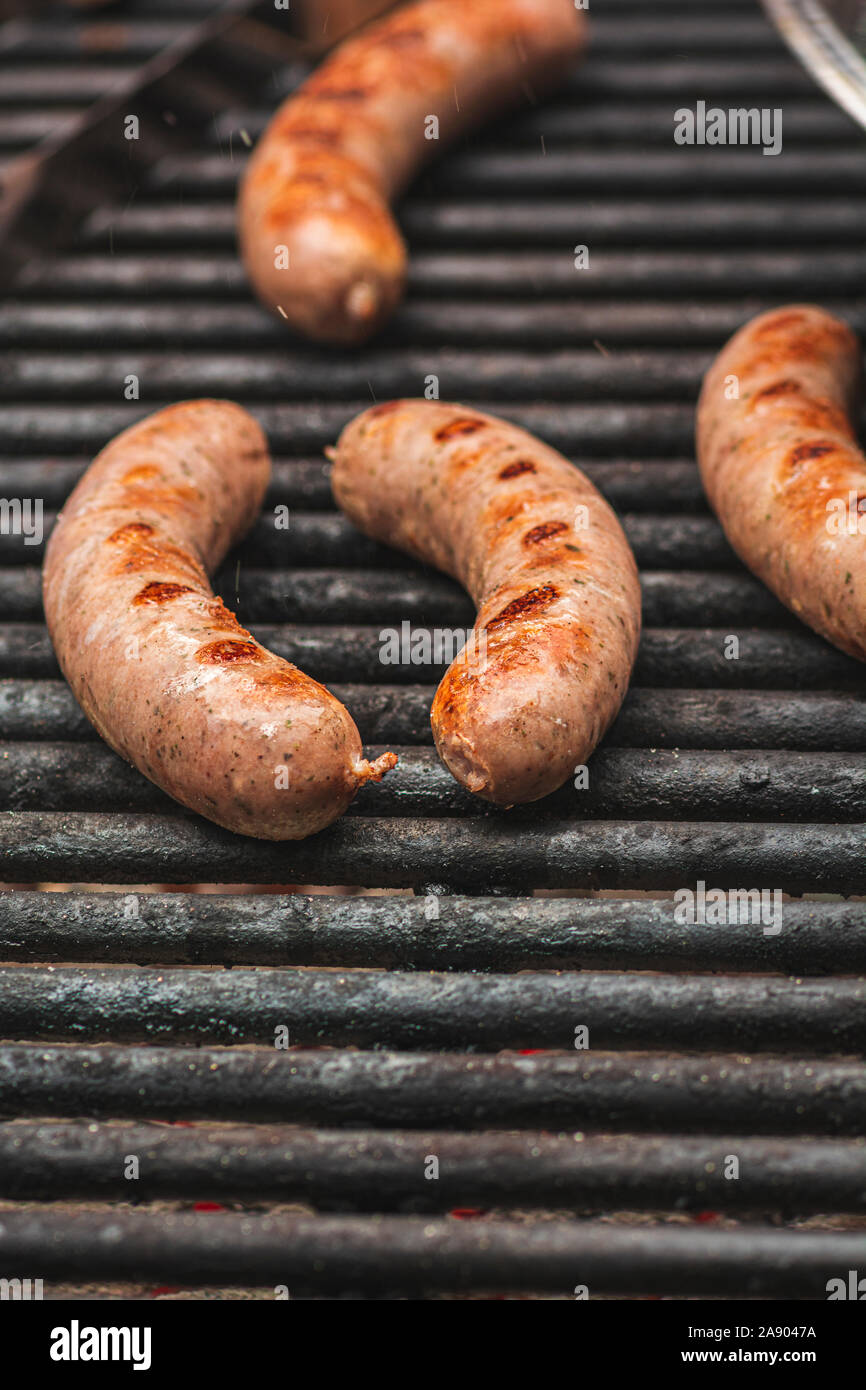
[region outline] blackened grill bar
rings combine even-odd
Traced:
[[[785,248],[813,242],[818,252],[839,241],[847,251],[862,244],[858,231],[866,214],[864,197],[822,193],[813,204],[785,194],[771,200],[741,199],[721,194],[694,202],[674,195],[656,203],[648,196],[611,198],[585,203],[576,198],[539,205],[539,199],[492,203],[459,198],[407,201],[401,208],[400,225],[421,248],[432,244],[465,247],[557,246],[567,251],[576,224],[586,238],[616,249],[633,244],[637,226],[644,247],[691,245],[705,237],[709,253],[738,242],[769,248],[778,243]],[[128,214],[129,236],[147,237],[149,246],[185,248],[187,255],[165,256],[163,273],[154,286],[195,294],[195,279],[205,289],[205,272],[217,270],[217,283],[238,295],[244,291],[243,273],[230,253],[235,214],[224,204],[200,199],[189,204],[145,206]],[[55,289],[74,290],[83,262],[90,265],[90,279],[110,288],[124,280],[141,295],[142,284],[131,276],[129,261],[140,271],[148,266],[145,258],[124,256],[113,269],[107,253],[66,257],[50,272]],[[23,279],[22,287],[29,295],[46,289],[46,272],[36,268]],[[189,254],[196,249],[225,252],[211,266]],[[104,223],[93,234],[101,249],[110,239]],[[515,280],[512,293],[520,293],[521,285]]]
[[[827,1277],[863,1264],[866,904],[839,894],[866,894],[863,668],[810,635],[739,567],[707,510],[692,457],[692,404],[704,364],[743,320],[783,299],[816,298],[866,333],[860,133],[802,74],[752,3],[605,0],[589,61],[554,101],[499,124],[420,179],[398,211],[413,250],[408,297],[380,340],[356,358],[303,348],[253,303],[234,248],[233,183],[272,103],[251,84],[159,162],[125,211],[95,205],[76,245],[50,262],[36,254],[0,310],[0,497],[42,499],[46,534],[73,483],[110,436],[160,404],[199,392],[241,397],[266,426],[277,463],[264,514],[217,584],[259,639],[330,684],[358,718],[365,743],[400,747],[401,768],[329,833],[299,846],[240,841],[181,811],[103,747],[60,678],[38,607],[39,546],[0,534],[0,853],[6,882],[63,887],[0,893],[0,1188],[14,1200],[0,1224],[0,1275],[31,1265],[52,1278],[292,1285],[292,1294],[517,1290],[572,1296],[576,1265],[593,1292],[824,1298]],[[590,787],[505,816],[465,797],[432,756],[428,710],[441,666],[381,662],[382,627],[467,627],[472,611],[457,587],[362,539],[334,512],[322,449],[370,398],[420,394],[432,372],[443,395],[512,416],[573,457],[619,510],[644,572],[645,632],[633,690],[590,770]],[[32,21],[0,61],[0,152],[20,153],[209,9],[209,0],[129,0],[109,51],[82,50],[80,28]],[[673,112],[698,93],[712,106],[783,106],[785,153],[674,147]],[[779,935],[757,920],[678,923],[673,901],[634,894],[697,887],[831,894],[833,901],[784,901]],[[153,1155],[140,1189],[145,1201],[300,1201],[364,1216],[123,1212],[118,1147]],[[155,892],[135,884],[407,886],[416,896]],[[458,1222],[436,1215],[457,1206],[544,1211],[545,1220]],[[611,888],[623,897],[532,897],[532,890]],[[677,1225],[708,1209],[760,1226]],[[549,1217],[640,1212],[640,1226]],[[439,1184],[421,1182],[419,1158],[447,1154]],[[718,1159],[736,1151],[744,1162],[740,1182],[725,1180]],[[125,374],[139,376],[142,401],[123,404]],[[272,98],[304,75],[293,63],[282,70]],[[269,509],[289,505],[290,531],[275,532]],[[590,271],[574,271],[576,242],[590,247]],[[824,1230],[772,1229],[810,1215]],[[52,1201],[105,1204],[72,1216]],[[288,1025],[291,1049],[274,1049],[273,1028]],[[590,1049],[573,1048],[576,1025],[590,1026]]]
[[[580,330],[594,309],[606,342],[610,331],[632,343],[634,336],[654,330],[649,345],[682,348],[706,315],[713,327],[748,317],[750,303],[764,302],[769,294],[795,293],[802,287],[807,260],[803,250],[750,245],[738,254],[728,247],[710,248],[703,256],[662,246],[633,251],[611,248],[600,251],[593,261],[591,281],[582,289],[575,286],[573,261],[563,266],[540,251],[459,248],[421,250],[408,270],[412,299],[402,306],[371,357],[375,363],[389,344],[435,327],[437,308],[447,307],[458,314],[457,341],[464,331],[462,323],[473,311],[483,315],[477,332],[484,336],[509,313],[526,306],[528,280],[540,296],[559,296],[559,304],[541,297],[525,330],[538,346],[556,344],[558,324],[567,349],[587,337]],[[152,334],[168,331],[178,342],[202,340],[200,324],[209,326],[208,347],[219,341],[236,348],[238,330],[242,328],[246,347],[282,341],[279,326],[252,312],[228,249],[190,255],[192,232],[186,221],[167,229],[158,212],[141,209],[136,226],[124,228],[123,250],[107,261],[101,244],[116,231],[111,223],[93,230],[96,247],[92,254],[71,253],[58,270],[59,284],[50,286],[34,274],[0,314],[0,340],[8,344],[20,331],[50,350],[57,340],[38,331],[52,308],[89,349],[103,325],[96,313],[107,312],[117,340],[141,341],[141,324]],[[809,280],[829,295],[849,294],[838,306],[862,323],[862,250],[854,246],[839,251],[818,247],[809,258]],[[682,333],[670,342],[662,336],[674,310],[681,314]],[[198,295],[218,278],[223,294],[221,305]],[[45,299],[50,289],[73,291],[77,301]],[[670,299],[648,300],[649,282]],[[443,346],[454,347],[454,335],[442,329],[439,336]],[[176,290],[187,302],[181,312],[174,298],[160,299]],[[744,294],[761,294],[762,301],[742,300]],[[450,305],[441,306],[443,296],[453,296]],[[93,306],[100,296],[107,298],[104,306]]]
[[[350,884],[394,888],[441,884],[447,873],[449,890],[491,892],[497,885],[515,891],[556,886],[670,890],[712,876],[717,887],[784,885],[784,891],[866,893],[865,825],[692,822],[541,820],[536,824],[487,818],[389,819],[352,815],[311,840],[291,844],[241,840],[198,818],[123,813],[8,811],[0,822],[0,861],[12,882],[198,883],[213,882]]]
[[[719,150],[709,165],[700,152],[677,150],[637,154],[615,151],[558,151],[553,147],[541,159],[536,149],[524,152],[480,151],[450,158],[438,181],[446,198],[457,193],[511,193],[520,188],[520,197],[527,200],[555,192],[590,195],[628,187],[636,196],[651,190],[658,194],[675,196],[704,187],[715,192],[727,189],[742,194],[753,188],[784,193],[796,192],[806,180],[818,191],[837,193],[850,186],[860,173],[860,161],[856,149],[794,153],[787,159],[744,165],[739,150]],[[188,196],[208,198],[216,194],[230,195],[236,185],[238,158],[231,165],[217,153],[209,156],[166,158],[153,188],[161,192],[178,182]],[[130,218],[129,231],[133,236],[149,212],[140,210]]]
[[[327,513],[308,512],[297,515],[291,522],[291,538],[275,530],[272,517],[261,517],[237,552],[243,566],[238,583],[252,560],[256,590],[262,585],[273,588],[276,580],[260,570],[265,565],[278,565],[285,560],[289,544],[297,567],[310,566],[325,583],[321,566],[342,566],[394,571],[395,588],[400,585],[401,556],[361,535],[343,518]],[[716,523],[705,517],[624,517],[624,528],[639,562],[651,570],[673,565],[685,567],[731,566],[735,559]],[[42,559],[43,546],[32,533],[29,538],[22,534],[0,535],[0,582],[7,582],[5,567],[32,566]],[[45,510],[42,523],[46,540],[55,522],[56,515]],[[32,572],[25,580],[33,584]],[[237,572],[230,567],[225,576]],[[783,610],[771,609],[774,615]]]
[[[262,1216],[237,1213],[191,1214],[113,1213],[109,1216],[20,1211],[4,1214],[0,1235],[0,1260],[10,1268],[42,1268],[49,1279],[78,1279],[83,1264],[100,1280],[173,1278],[187,1284],[289,1285],[294,1296],[300,1291],[333,1292],[352,1290],[425,1293],[456,1290],[572,1290],[577,1278],[595,1292],[631,1294],[643,1290],[682,1296],[710,1295],[824,1298],[827,1281],[862,1262],[866,1238],[854,1232],[783,1232],[755,1226],[711,1232],[672,1226],[622,1228],[603,1222],[481,1223],[414,1217]]]
[[[390,328],[390,341],[434,346],[496,343],[548,347],[569,346],[576,337],[610,346],[681,346],[685,341],[714,347],[767,305],[767,299],[755,297],[758,288],[778,298],[793,298],[802,293],[803,275],[799,260],[768,255],[763,258],[731,258],[710,266],[720,287],[731,280],[742,287],[719,303],[707,291],[676,301],[673,290],[689,290],[689,258],[662,263],[640,257],[632,275],[640,296],[623,301],[593,297],[539,299],[527,323],[525,298],[466,300],[485,275],[480,258],[457,274],[453,264],[437,299],[428,298],[423,287],[398,312]],[[31,347],[55,346],[60,329],[71,348],[90,344],[101,333],[138,348],[165,339],[174,349],[242,338],[249,346],[280,342],[279,331],[253,307],[227,297],[223,304],[189,296],[198,281],[207,290],[224,272],[201,255],[189,263],[182,316],[176,306],[177,284],[160,285],[161,264],[151,257],[147,265],[117,266],[116,297],[106,298],[109,290],[100,279],[88,284],[87,262],[79,266],[79,302],[18,301],[0,309],[0,341]],[[843,258],[826,260],[815,254],[809,279],[826,308],[849,319],[858,332],[866,332],[866,310],[859,297],[864,273]],[[620,266],[600,264],[604,291],[610,296],[621,283]],[[646,300],[647,280],[672,293],[669,301]],[[690,464],[692,506],[705,505],[694,465]],[[581,458],[581,467],[602,477],[610,461]],[[638,479],[654,449],[650,447],[628,463]],[[136,275],[145,273],[157,292],[152,300],[142,299],[143,287]],[[666,475],[659,472],[657,500],[669,498]],[[68,465],[59,459],[51,466],[58,480]],[[507,286],[521,285],[512,263]]]
[[[814,753],[606,749],[595,755],[590,786],[579,794],[571,782],[545,800],[544,807],[514,807],[503,824],[536,825],[540,817],[645,820],[649,807],[659,820],[815,821],[866,823],[866,754],[818,752]],[[136,811],[170,815],[177,804],[104,746],[86,743],[0,743],[0,802],[12,811],[39,811],[48,799],[56,811]],[[353,803],[347,815],[420,818],[451,815],[491,817],[488,806],[458,786],[430,748],[395,747],[400,760],[392,776]],[[371,758],[387,750],[372,745]]]
[[[643,99],[627,103],[611,103],[601,94],[590,104],[563,106],[555,97],[537,111],[529,111],[501,132],[509,148],[539,144],[542,134],[550,145],[556,140],[568,141],[584,149],[610,144],[640,143],[670,147],[672,114],[669,101]],[[786,98],[784,110],[784,127],[786,137],[811,143],[831,142],[837,150],[847,143],[856,145],[860,137],[858,129],[842,112],[825,101],[804,94],[802,98]],[[227,118],[218,118],[214,124],[213,145],[227,144],[240,125],[256,141],[273,113],[262,108],[251,107]],[[12,117],[0,118],[0,140],[7,128],[11,138],[17,134],[17,124]],[[660,42],[669,47],[670,34],[659,33]],[[481,132],[478,143],[486,145],[485,133]]]
[[[399,631],[401,622],[420,625],[435,614],[438,628],[471,628],[475,610],[463,591],[446,577],[393,568],[348,570],[300,569],[290,574],[244,567],[236,559],[214,578],[218,589],[231,594],[251,629],[290,615],[294,621],[328,624],[372,622]],[[650,627],[685,626],[693,615],[695,593],[699,585],[702,597],[702,616],[709,625],[721,625],[725,620],[750,627],[758,623],[796,627],[789,613],[757,580],[737,573],[686,570],[678,571],[644,571],[642,578],[644,619]],[[35,567],[19,565],[0,570],[0,608],[13,621],[35,621],[41,613],[41,575]],[[396,649],[403,657],[402,664],[416,671],[430,665],[412,658],[408,640]],[[386,674],[391,663],[377,655],[381,672]],[[378,638],[380,651],[385,639]]]
[[[706,506],[694,464],[684,460],[582,460],[582,468],[613,505],[631,515],[630,524],[636,524],[636,513],[649,513],[657,520],[660,499],[664,498],[667,510],[673,515],[704,510]],[[280,503],[299,508],[294,521],[303,529],[315,524],[315,513],[329,512],[318,523],[338,524],[330,488],[330,465],[312,458],[287,460],[277,457],[273,465],[273,476],[264,504],[267,509]],[[66,458],[22,458],[12,461],[0,459],[0,491],[6,498],[23,492],[24,496],[42,498],[46,512],[60,507],[91,461],[88,457],[70,460]],[[708,524],[707,516],[692,516],[691,522]],[[6,546],[17,544],[17,537],[3,537]],[[262,534],[261,518],[254,526],[254,533]],[[384,556],[387,548],[379,546],[376,553]]]
[[[802,1046],[813,1052],[855,1053],[866,1049],[866,980],[842,977],[795,981],[774,976],[653,974],[612,972],[524,973],[515,975],[316,969],[195,970],[55,967],[51,970],[20,966],[0,969],[0,1035],[10,1039],[154,1041],[234,1045],[271,1043],[282,1025],[295,1045],[451,1049],[461,1046],[482,1051],[575,1047],[576,1027],[585,1028],[592,1047],[790,1052]]]
[[[725,1055],[677,1056],[669,1053],[589,1051],[524,1055],[299,1049],[98,1045],[0,1044],[0,1112],[3,1116],[225,1121],[389,1128],[597,1130],[601,1131],[862,1137],[866,1071],[859,1059]]]
[[[724,692],[682,689],[676,690],[632,687],[598,757],[614,748],[699,750],[759,750],[786,749],[861,752],[866,744],[866,704],[857,692],[730,690]],[[94,741],[97,736],[65,683],[54,680],[0,680],[0,740]],[[429,713],[435,685],[367,685],[335,683],[332,691],[353,713],[366,744],[415,745],[430,741]]]
[[[739,659],[727,660],[724,654],[729,628],[645,628],[633,678],[637,685],[679,690],[710,689],[726,691],[744,687],[777,691],[859,691],[862,687],[862,666],[795,624],[787,629],[739,627]],[[332,685],[360,682],[376,687],[386,670],[388,683],[415,684],[421,668],[429,679],[439,681],[445,667],[398,664],[382,667],[380,626],[305,625],[256,623],[254,636],[272,651],[304,669],[314,670],[316,678]],[[32,622],[16,622],[0,629],[0,678],[19,676],[57,679],[59,671],[45,627]],[[831,743],[835,735],[828,729],[826,739]]]
[[[657,453],[682,454],[691,446],[694,410],[690,403],[581,403],[518,403],[508,412],[512,422],[542,437],[554,447],[573,455],[584,450],[618,455],[626,447],[639,452],[649,435],[657,440]],[[71,447],[96,453],[107,439],[170,400],[155,400],[146,409],[91,402],[69,407],[48,402],[35,408],[33,404],[0,405],[0,438],[8,454],[42,449],[63,451]],[[297,448],[322,450],[333,443],[343,426],[370,403],[370,397],[341,404],[255,404],[255,412],[275,451],[287,452]],[[480,410],[495,414],[501,402],[477,399],[472,403]]]
[[[494,970],[563,969],[691,971],[739,970],[816,976],[866,973],[866,944],[861,903],[785,902],[783,909],[784,931],[771,937],[749,921],[682,925],[676,922],[672,900],[513,899],[448,896],[431,905],[430,899],[288,895],[31,892],[0,892],[0,959],[12,962],[101,962],[170,965],[291,965],[431,970]]]
[[[499,1132],[316,1130],[287,1126],[198,1126],[186,1133],[150,1124],[0,1123],[0,1185],[7,1199],[23,1201],[126,1200],[130,1191],[118,1156],[134,1153],[143,1159],[136,1192],[139,1201],[164,1199],[299,1202],[334,1211],[439,1211],[552,1205],[558,1210],[648,1210],[819,1213],[828,1209],[853,1213],[866,1212],[866,1185],[863,1180],[864,1146],[862,1140],[758,1139],[747,1136],[552,1135],[539,1130],[512,1134]],[[724,1154],[736,1154],[743,1170],[736,1183],[725,1178]],[[435,1183],[424,1179],[425,1160],[433,1153],[440,1159],[440,1175]]]

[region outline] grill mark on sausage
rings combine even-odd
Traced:
[[[814,397],[803,395],[790,398],[786,407],[789,417],[791,432],[803,436],[814,435],[819,436],[834,435],[847,436],[851,431],[845,411],[837,404],[827,397]],[[755,440],[760,439],[760,426],[756,426]]]
[[[786,532],[788,539],[812,537],[816,533],[825,534],[828,516],[827,503],[838,494],[839,488],[829,483],[815,488],[809,487],[794,488],[783,497]]]
[[[262,650],[255,642],[229,639],[208,643],[197,650],[195,654],[196,660],[202,664],[225,665],[241,662],[260,661],[264,655]]]
[[[781,354],[790,361],[795,357],[811,361],[825,360],[841,345],[850,350],[857,351],[857,339],[850,327],[840,321],[823,321],[817,324],[810,320],[809,315],[796,311],[779,313],[751,331],[755,340],[778,338],[782,339]]]
[[[377,41],[377,47],[381,49],[387,47],[397,48],[413,46],[420,42],[426,42],[427,34],[422,28],[409,28],[382,35]]]
[[[131,535],[122,537],[124,545],[114,568],[116,574],[126,574],[157,567],[168,568],[185,577],[192,577],[204,586],[207,582],[206,575],[201,565],[191,553],[173,543],[158,539],[149,539],[147,535],[154,536],[153,528],[147,527],[147,533],[141,536]],[[122,535],[118,532],[108,540],[114,540]],[[131,528],[120,528],[125,532]]]
[[[765,401],[772,401],[778,398],[803,393],[803,385],[794,378],[786,378],[761,389],[754,394],[748,406],[749,411],[757,405]]]
[[[561,521],[552,521],[546,523],[542,523],[527,531],[523,537],[523,545],[528,546],[534,546],[559,535],[568,530],[568,524]]]
[[[339,101],[365,101],[369,94],[369,89],[360,86],[350,87],[331,86],[327,87],[323,85],[315,88],[315,97],[321,99]]]
[[[559,589],[553,583],[547,583],[528,590],[522,595],[510,602],[486,624],[486,628],[488,632],[509,622],[523,620],[537,616],[559,596]]]
[[[795,325],[800,325],[806,322],[806,315],[796,311],[788,311],[775,316],[765,323],[755,328],[754,337],[762,337],[774,334],[781,329],[789,328]]]
[[[303,685],[309,691],[323,691],[322,687],[293,666],[284,667],[268,666],[263,665],[255,670],[253,674],[254,686],[259,690],[272,692],[282,690],[296,692],[298,686]]]
[[[803,473],[814,463],[839,451],[839,446],[830,442],[818,441],[814,443],[804,443],[791,449],[780,466],[779,474],[784,487],[798,480]]]
[[[378,418],[382,416],[393,412],[400,409],[401,401],[396,400],[381,403],[371,407],[367,413],[368,418]]]
[[[487,456],[487,451],[482,448],[471,448],[459,450],[453,454],[448,461],[448,467],[454,473],[460,473],[476,464]]]
[[[805,443],[797,446],[789,452],[786,458],[786,466],[793,469],[801,467],[805,463],[820,458],[836,451],[838,446],[830,442],[819,441],[812,443]]]
[[[151,581],[135,595],[132,601],[134,605],[139,606],[148,604],[160,605],[184,594],[195,593],[194,589],[189,586],[171,582]]]
[[[520,476],[527,473],[537,473],[537,468],[536,464],[527,460],[519,459],[507,465],[499,472],[498,476],[500,480],[509,480]]]
[[[282,131],[288,139],[304,140],[324,145],[335,146],[341,143],[341,136],[337,130],[324,128],[324,126],[316,127],[310,125],[292,124],[287,123]]]
[[[183,484],[161,485],[143,480],[125,481],[123,488],[123,505],[129,509],[146,508],[157,510],[192,504],[200,505],[201,493],[196,487]]]
[[[120,479],[121,483],[148,481],[154,478],[161,476],[161,472],[159,468],[153,465],[147,464],[143,464],[135,467],[122,474]]]
[[[437,442],[445,442],[453,438],[471,434],[484,428],[485,422],[473,417],[466,416],[452,419],[434,431],[433,439]]]
[[[130,542],[135,542],[145,537],[155,534],[153,527],[147,523],[133,522],[124,525],[107,538],[107,543],[118,544]]]
[[[207,602],[207,610],[208,616],[214,626],[233,631],[247,640],[251,637],[249,632],[241,625],[236,617],[224,604],[221,598],[217,596]]]

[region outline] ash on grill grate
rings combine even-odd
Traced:
[[[306,844],[274,846],[236,839],[180,811],[99,743],[61,680],[41,619],[37,546],[0,534],[0,878],[65,890],[0,892],[0,1188],[4,1193],[0,1269],[39,1267],[47,1278],[265,1286],[291,1279],[294,1293],[422,1294],[533,1290],[571,1299],[577,1265],[595,1294],[823,1298],[827,1275],[862,1264],[866,993],[866,711],[862,669],[802,628],[737,564],[705,506],[692,456],[693,401],[704,364],[742,320],[780,300],[816,298],[866,332],[861,134],[802,74],[754,5],[606,0],[589,61],[552,103],[500,123],[423,175],[399,210],[413,252],[408,298],[381,339],[356,356],[302,346],[252,301],[235,253],[233,191],[247,148],[301,68],[296,64],[187,131],[124,209],[96,205],[74,248],[54,260],[35,257],[0,310],[0,496],[41,498],[46,530],[91,456],[112,434],[167,401],[202,392],[239,397],[266,426],[278,461],[263,518],[219,578],[224,596],[265,643],[331,684],[357,716],[365,741],[402,746],[400,773],[360,798],[351,817]],[[382,628],[465,624],[472,612],[457,587],[358,537],[333,510],[322,448],[369,399],[420,393],[431,374],[445,397],[508,414],[572,456],[621,512],[643,572],[646,628],[633,690],[590,770],[590,787],[508,815],[471,803],[434,760],[427,716],[438,667],[380,663]],[[80,48],[76,29],[30,25],[17,50],[0,48],[0,160],[24,149],[209,8],[205,0],[129,0],[117,49]],[[711,104],[784,107],[784,151],[675,148],[672,113],[698,93]],[[698,884],[781,894],[781,932],[758,920],[679,923],[669,892]],[[413,889],[417,897],[150,892],[141,883],[280,885],[289,882]],[[132,1151],[150,1155],[134,1211],[117,1156]],[[190,1213],[200,1199],[243,1204],[244,1212]],[[454,1206],[488,1210],[479,1222],[449,1221]],[[290,532],[275,532],[269,511],[290,506]],[[428,1154],[442,1159],[439,1184],[423,1179]],[[590,270],[574,270],[574,245],[589,246]],[[138,377],[140,400],[124,401],[126,376]],[[737,1183],[723,1176],[729,1154],[742,1164]],[[305,1201],[311,1214],[285,1215],[284,1202]],[[726,1221],[691,1225],[709,1207]],[[289,1049],[268,1045],[287,1026]]]

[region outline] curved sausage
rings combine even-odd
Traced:
[[[359,529],[451,574],[467,587],[479,611],[465,651],[451,664],[436,693],[430,717],[439,754],[457,780],[475,794],[500,805],[537,800],[560,786],[587,758],[619,710],[636,655],[640,629],[640,589],[633,555],[613,511],[585,476],[560,455],[519,427],[459,405],[404,399],[373,407],[345,427],[334,453],[332,484],[337,502]]]
[[[723,349],[705,376],[697,412],[697,453],[705,491],[733,548],[754,573],[800,618],[848,654],[866,661],[866,459],[858,447],[852,420],[860,386],[861,364],[858,341],[849,326],[813,305],[793,305],[762,314],[742,327]]]
[[[585,43],[585,16],[568,0],[420,0],[342,43],[322,66],[277,111],[254,152],[241,187],[238,210],[240,246],[249,277],[263,302],[313,339],[344,344],[363,342],[390,314],[404,292],[407,250],[388,206],[422,161],[473,125],[523,97],[531,98],[563,76]],[[438,120],[438,139],[429,137],[431,116]]]
[[[59,663],[85,713],[110,746],[176,800],[232,831],[274,840],[303,838],[337,819],[364,781],[380,778],[397,760],[389,753],[371,765],[362,758],[358,732],[345,707],[320,684],[258,644],[212,591],[206,575],[250,527],[261,505],[271,470],[265,438],[254,418],[230,402],[205,400],[182,403],[160,411],[117,436],[97,457],[73,491],[48,542],[43,574],[44,610]]]

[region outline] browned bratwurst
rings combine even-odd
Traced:
[[[112,747],[176,800],[232,831],[268,839],[300,839],[328,825],[342,813],[363,781],[380,778],[397,760],[389,753],[372,765],[362,758],[359,734],[346,709],[324,687],[256,642],[212,591],[206,576],[249,528],[261,505],[271,470],[266,441],[256,421],[237,405],[204,399],[163,409],[120,434],[103,450],[74,489],[47,546],[43,579],[45,614],[59,663],[87,717]]]
[[[423,161],[474,124],[522,98],[531,98],[563,77],[585,43],[586,22],[571,0],[419,0],[342,43],[325,63],[278,110],[258,144],[243,181],[239,201],[239,238],[248,275],[263,302],[313,339],[348,344],[362,342],[387,318],[404,292],[407,250],[388,206]]]
[[[722,350],[705,377],[698,408],[697,453],[705,490],[728,538],[740,557],[796,615],[848,654],[866,661],[866,459],[857,445],[852,417],[859,391],[861,365],[858,341],[848,326],[814,305],[793,305],[762,314],[742,327]]]
[[[640,590],[634,558],[613,511],[588,479],[563,457],[522,429],[460,405],[405,399],[379,405],[359,416],[342,432],[334,455],[333,488],[338,503],[361,530],[449,573],[467,587],[479,611],[466,651],[453,662],[437,690],[431,717],[438,752],[456,779],[471,791],[499,805],[533,801],[556,789],[586,760],[620,708],[637,651],[640,628]]]

